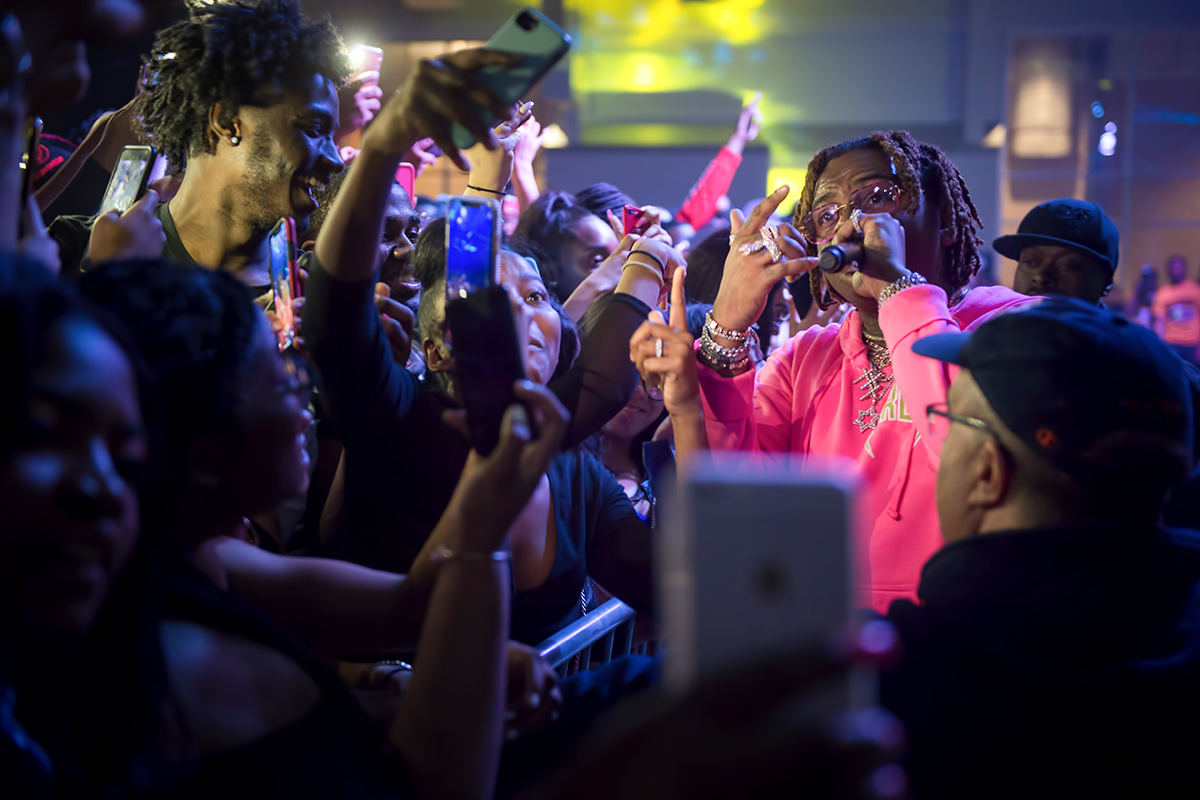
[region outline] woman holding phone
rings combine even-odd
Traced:
[[[733,212],[733,243],[717,297],[694,356],[701,365],[694,377],[683,365],[692,359],[691,337],[666,325],[650,325],[637,333],[630,346],[639,366],[677,389],[677,413],[700,400],[705,432],[711,448],[844,456],[856,462],[865,477],[863,541],[859,543],[860,604],[885,614],[892,600],[914,597],[923,562],[942,545],[935,503],[936,459],[925,443],[925,406],[944,400],[950,378],[939,364],[912,354],[912,341],[945,330],[971,330],[991,317],[1030,301],[1003,287],[966,288],[979,266],[980,222],[963,178],[943,152],[903,131],[889,131],[843,142],[820,152],[811,160],[792,226],[764,227],[790,190],[783,186],[756,207],[747,219]],[[841,323],[806,329],[771,355],[757,376],[747,355],[752,341],[751,328],[765,309],[772,287],[783,277],[810,279],[814,297],[823,309],[844,301],[855,308]],[[817,254],[835,244],[865,248],[854,265],[837,273],[817,269]],[[676,439],[681,461],[687,451]],[[664,342],[660,359],[656,340]]]

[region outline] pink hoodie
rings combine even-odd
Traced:
[[[871,401],[860,399],[865,390],[854,382],[869,365],[859,312],[852,311],[842,324],[806,329],[773,353],[757,376],[751,371],[734,378],[723,378],[711,369],[699,370],[706,429],[712,449],[803,453],[846,456],[860,467],[866,486],[859,516],[866,541],[860,543],[860,604],[885,614],[894,599],[916,599],[916,589],[924,562],[943,545],[936,509],[936,459],[921,437],[927,434],[926,405],[944,402],[953,376],[945,364],[912,353],[912,341],[944,331],[971,330],[996,315],[1036,300],[1002,287],[976,288],[951,311],[944,290],[931,284],[904,289],[883,304],[879,322],[890,350],[895,379],[888,395],[875,406],[881,418],[876,428],[861,432],[855,421]]]

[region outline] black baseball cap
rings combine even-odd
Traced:
[[[1053,296],[984,323],[975,332],[938,334],[918,340],[912,347],[915,353],[967,368],[996,414],[1010,431],[1059,468],[1078,479],[1088,477],[1087,468],[1076,456],[1104,437],[1123,430],[1166,437],[1186,447],[1191,460],[1193,437],[1192,400],[1190,383],[1181,360],[1168,350],[1153,332],[1106,309],[1073,298]]]
[[[1051,245],[1068,247],[1099,259],[1113,274],[1118,265],[1119,247],[1119,233],[1116,226],[1100,205],[1071,198],[1060,198],[1043,203],[1030,210],[1021,221],[1017,234],[998,237],[993,243],[993,249],[1005,257],[1018,260],[1023,249],[1038,245]]]

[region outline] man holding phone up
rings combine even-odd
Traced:
[[[53,233],[72,242],[63,251],[83,252],[74,240],[90,237],[90,251],[80,264],[63,264],[68,276],[103,260],[135,256],[161,256],[175,263],[229,269],[260,295],[270,290],[268,234],[281,218],[291,216],[302,231],[318,205],[314,197],[344,167],[333,138],[339,123],[338,88],[349,71],[346,54],[331,22],[304,19],[295,0],[282,0],[277,4],[200,6],[188,19],[160,31],[148,59],[148,80],[136,103],[137,118],[147,139],[167,158],[173,174],[187,168],[178,192],[169,203],[160,204],[150,191],[122,218],[102,218],[95,230],[80,217],[72,225],[56,224]]]

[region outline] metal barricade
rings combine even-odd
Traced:
[[[632,608],[614,597],[537,645],[538,652],[563,676],[630,654],[633,636],[635,612]]]

